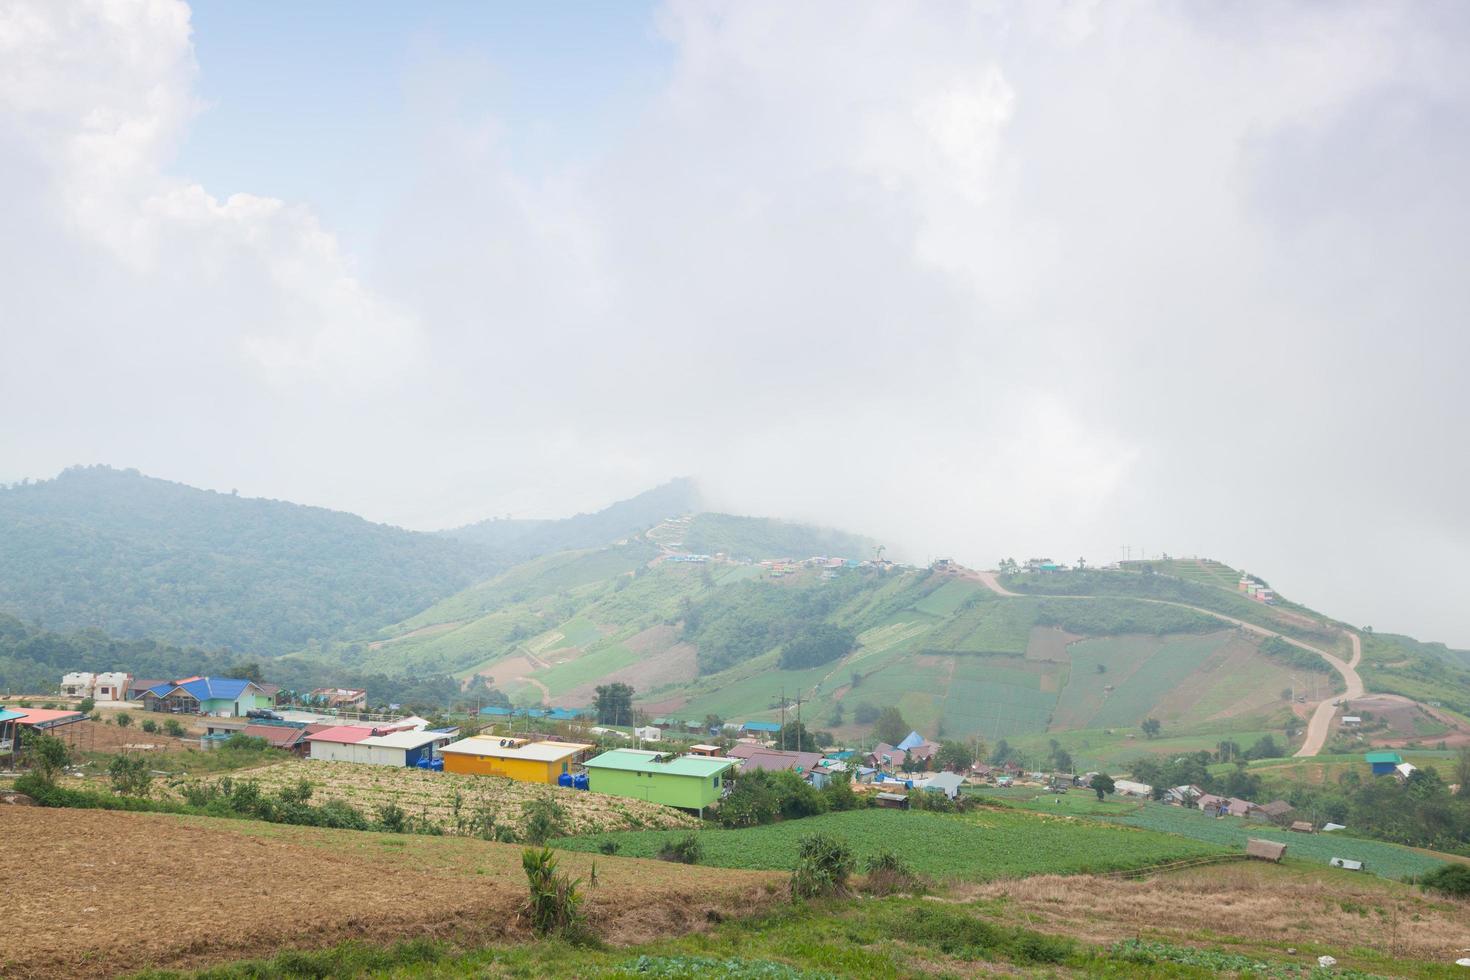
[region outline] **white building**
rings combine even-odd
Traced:
[[[644,741],[661,741],[661,729],[652,726],[634,728],[634,736]]]
[[[421,758],[432,758],[439,748],[454,740],[456,733],[407,730],[375,735],[371,726],[350,726],[335,727],[307,736],[310,758],[314,760],[350,762],[398,767],[415,766]]]
[[[1120,795],[1142,797],[1151,797],[1153,788],[1149,785],[1134,781],[1122,779],[1117,779],[1114,783],[1115,792]]]
[[[64,695],[75,697],[90,698],[98,702],[121,702],[127,700],[127,693],[132,683],[132,677],[124,672],[105,672],[96,674],[89,672],[71,672],[64,675],[61,682],[61,690]]]

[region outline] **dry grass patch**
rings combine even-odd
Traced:
[[[1434,960],[1463,956],[1470,943],[1470,903],[1431,899],[1403,884],[1349,874],[1256,863],[1214,866],[1137,882],[1085,876],[1042,876],[967,888],[964,894],[977,899],[1003,899],[999,906],[1030,927],[1102,943],[1140,936],[1174,941],[1235,943],[1278,953],[1290,946],[1322,946],[1333,949],[1369,948],[1392,956]]]

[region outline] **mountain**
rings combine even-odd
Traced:
[[[317,639],[374,629],[409,615],[503,567],[489,550],[469,543],[372,523],[354,515],[282,502],[206,491],[124,470],[95,466],[68,469],[55,479],[0,489],[0,611],[64,632],[96,627],[114,635],[269,654],[283,653]]]
[[[521,704],[586,705],[597,685],[617,681],[635,686],[638,705],[654,717],[780,720],[779,698],[801,696],[805,722],[850,737],[866,736],[879,709],[897,706],[908,723],[931,737],[974,738],[1038,747],[1055,739],[1078,759],[1101,764],[1148,752],[1196,751],[1230,739],[1246,746],[1304,728],[1307,704],[1343,690],[1328,661],[1288,642],[1294,639],[1348,659],[1351,649],[1342,624],[1288,601],[1269,607],[1236,591],[1237,572],[1217,566],[1217,581],[1197,581],[1186,566],[1005,576],[991,588],[983,576],[953,568],[917,569],[876,563],[806,562],[770,565],[731,561],[689,562],[650,541],[667,528],[616,547],[544,556],[453,596],[370,638],[321,650],[322,657],[381,672],[452,671],[472,690],[491,685]],[[1364,702],[1383,718],[1371,726],[1374,739],[1470,738],[1470,678],[1458,651],[1370,633],[1363,636],[1369,690],[1433,704],[1421,709],[1394,701]],[[1148,740],[1139,730],[1147,717],[1162,723],[1162,737]],[[1238,628],[1232,618],[1278,633],[1284,640]]]
[[[441,536],[485,547],[510,564],[554,552],[599,547],[644,531],[668,519],[697,511],[700,507],[699,491],[692,480],[682,477],[591,514],[580,514],[564,519],[529,520],[491,519],[454,529],[439,532]]]

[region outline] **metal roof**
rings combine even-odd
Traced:
[[[781,727],[777,722],[747,721],[741,725],[742,730],[769,732],[779,732]]]
[[[599,768],[615,770],[665,774],[706,778],[720,774],[736,764],[735,760],[703,756],[686,755],[676,756],[670,754],[630,749],[613,749],[587,761],[584,765],[590,769]],[[668,761],[655,761],[662,758]]]
[[[187,680],[161,683],[147,690],[159,697],[164,697],[176,690],[182,689],[199,701],[212,700],[235,700],[249,687],[255,687],[258,692],[262,689],[247,679],[196,677]]]
[[[583,751],[593,748],[592,744],[542,741],[519,745],[500,745],[501,739],[484,736],[474,736],[449,744],[440,749],[441,753],[450,753],[541,762],[557,762]]]
[[[440,732],[418,731],[400,731],[382,735],[372,736],[364,740],[362,744],[377,746],[410,750],[438,741],[446,741],[453,736]]]
[[[46,729],[84,720],[85,716],[81,712],[55,709],[35,709],[25,708],[18,710],[22,717],[15,719],[16,724],[42,729]]]
[[[355,726],[337,726],[305,736],[308,741],[318,741],[345,744],[352,744],[364,741],[372,736],[373,732],[371,728]]]
[[[1396,765],[1403,761],[1399,753],[1388,751],[1367,752],[1364,757],[1365,761],[1370,764],[1382,764],[1386,763]]]

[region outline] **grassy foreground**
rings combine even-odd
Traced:
[[[1093,821],[993,809],[960,815],[869,809],[835,813],[740,830],[703,830],[698,835],[704,852],[700,864],[717,867],[786,870],[795,865],[799,839],[818,832],[840,836],[849,842],[859,863],[885,849],[896,853],[917,872],[939,879],[982,881],[1036,874],[1065,874],[1134,869],[1227,851],[1216,844]],[[616,842],[620,857],[656,857],[663,843],[683,837],[684,832],[632,831],[567,838],[556,842],[557,848],[595,852],[607,841]]]

